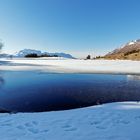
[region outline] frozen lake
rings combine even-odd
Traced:
[[[67,74],[41,73],[36,71],[32,72],[25,71],[19,72],[0,72],[0,108],[4,110],[15,112],[37,112],[44,111],[61,110],[77,108],[82,107],[99,104],[106,103],[122,101],[140,101],[140,76],[132,75],[122,75],[100,74]]]

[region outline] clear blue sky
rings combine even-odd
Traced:
[[[43,51],[54,52],[64,52],[71,53],[75,56],[83,57],[90,53],[91,55],[96,54],[102,54],[107,52],[131,40],[140,38],[140,0],[0,0],[0,37],[5,44],[4,50],[8,52],[12,52],[20,50],[25,48],[38,49]]]

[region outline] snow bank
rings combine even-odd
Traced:
[[[17,70],[37,70],[45,72],[49,72],[68,73],[109,73],[132,74],[140,74],[140,61],[121,60],[80,60],[68,59],[58,58],[54,60],[44,59],[21,59],[5,60],[1,60],[0,70],[8,70],[12,71]]]
[[[115,103],[90,107],[79,109],[64,111],[55,112],[35,113],[30,113],[8,114],[0,114],[0,139],[3,140],[73,140],[129,140],[139,140],[140,138],[139,128],[140,120],[140,103],[132,102],[126,102],[122,103]]]

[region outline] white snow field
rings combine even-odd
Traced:
[[[105,73],[124,74],[140,74],[140,61],[122,60],[83,60],[73,59],[55,58],[45,58],[43,59],[14,59],[10,60],[6,59],[0,59],[0,70],[8,70],[12,71],[17,70],[38,70],[44,72],[49,72],[68,73]]]
[[[29,113],[7,114],[0,114],[0,140],[140,140],[140,103],[132,102],[123,102],[121,103],[114,103],[78,109],[63,111],[54,112],[34,113]]]

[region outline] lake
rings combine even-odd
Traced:
[[[140,76],[136,75],[126,75],[92,74],[58,74],[52,73],[30,72],[0,72],[0,106],[1,112],[7,111],[12,112],[34,112],[51,111],[71,109],[83,107],[100,104],[107,103],[125,101],[140,101]]]

